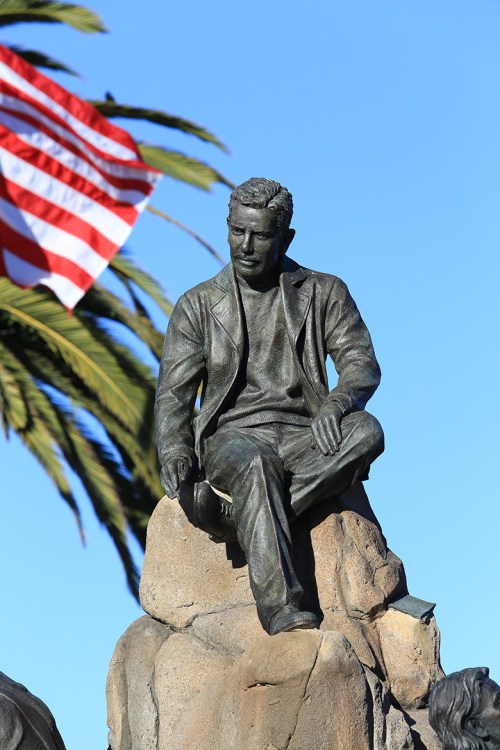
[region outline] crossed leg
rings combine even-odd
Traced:
[[[324,456],[317,448],[312,448],[312,433],[308,427],[275,423],[245,427],[227,424],[207,440],[204,466],[208,482],[231,496],[233,503],[232,515],[240,545],[244,551],[248,562],[250,583],[262,625],[268,631],[273,616],[289,605],[298,606],[303,592],[292,565],[289,521],[298,516],[312,505],[347,489],[364,473],[370,464],[383,451],[383,433],[376,419],[366,412],[355,412],[342,420],[342,441],[339,451],[332,456]]]

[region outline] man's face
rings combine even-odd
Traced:
[[[482,709],[479,721],[483,731],[490,735],[486,746],[495,750],[500,747],[500,687],[492,680],[488,678],[483,683],[481,688],[483,701]]]
[[[277,276],[281,264],[281,260],[288,246],[277,226],[275,210],[267,208],[254,208],[236,203],[232,207],[228,220],[228,240],[230,248],[231,260],[239,277],[250,283],[256,283],[261,284],[271,280]]]

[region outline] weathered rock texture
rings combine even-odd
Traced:
[[[57,728],[54,718],[48,707],[42,701],[27,690],[23,685],[12,680],[0,671],[0,750],[65,750],[64,743]]]
[[[426,622],[388,608],[389,603],[407,594],[403,563],[389,551],[361,484],[297,522],[293,530],[296,569],[305,589],[304,606],[323,614],[322,631],[303,631],[268,637],[258,622],[243,555],[237,546],[216,545],[202,532],[192,527],[175,501],[163,498],[150,521],[141,588],[141,604],[148,614],[131,625],[117,645],[108,676],[108,718],[111,750],[321,750],[369,750],[438,750],[439,744],[418,707],[425,705],[430,686],[442,676],[439,660],[439,634],[433,617]],[[412,710],[412,717],[400,709]]]

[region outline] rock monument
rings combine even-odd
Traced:
[[[131,625],[118,643],[110,667],[107,690],[111,749],[116,750],[326,750],[439,749],[438,741],[427,720],[425,708],[430,689],[443,675],[439,661],[439,635],[431,604],[409,596],[402,562],[390,551],[363,488],[371,464],[383,450],[383,429],[364,407],[379,383],[380,371],[366,327],[344,283],[337,277],[303,268],[285,255],[293,238],[291,194],[276,182],[255,177],[234,190],[229,203],[228,235],[232,261],[217,276],[182,295],[171,316],[159,375],[156,412],[158,449],[166,495],[150,520],[140,599],[147,615]],[[324,359],[329,353],[339,374],[335,387],[329,391]],[[200,385],[203,390],[198,411],[194,411]]]

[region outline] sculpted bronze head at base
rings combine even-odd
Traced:
[[[489,669],[482,667],[462,670],[449,675],[435,685],[431,691],[429,703],[429,721],[443,744],[443,750],[500,750],[500,686],[489,678]]]

